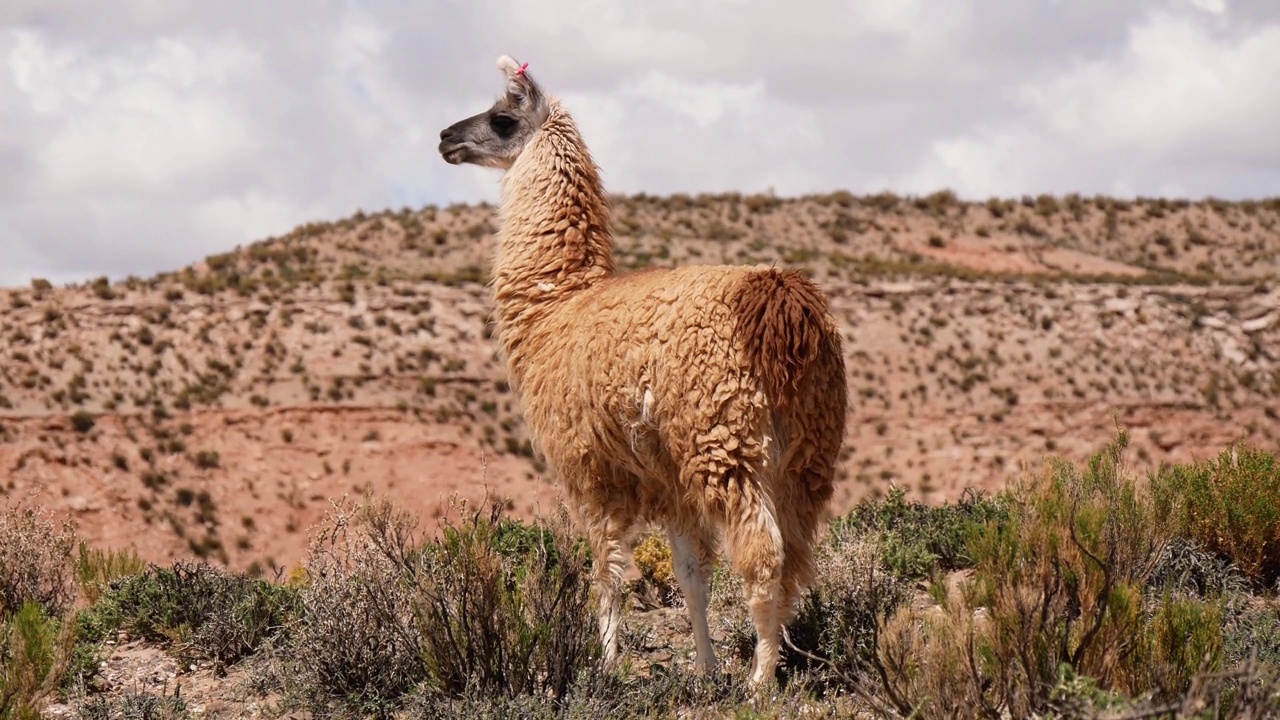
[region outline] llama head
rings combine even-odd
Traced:
[[[506,77],[506,91],[488,110],[457,122],[442,131],[439,151],[445,160],[451,164],[468,163],[505,170],[511,167],[526,145],[547,118],[550,108],[548,98],[520,64],[509,56],[501,56],[496,64]]]

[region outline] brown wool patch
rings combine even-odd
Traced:
[[[750,274],[743,279],[736,291],[733,301],[737,321],[736,333],[743,338],[752,372],[762,379],[766,390],[779,408],[786,407],[791,396],[797,393],[801,381],[819,353],[825,332],[824,319],[827,313],[827,301],[817,285],[797,271],[772,269]]]

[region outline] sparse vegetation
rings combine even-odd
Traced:
[[[1280,599],[1245,576],[1221,551],[1203,549],[1190,512],[1205,489],[1180,480],[1201,476],[1219,487],[1265,487],[1275,477],[1274,457],[1249,446],[1233,447],[1216,460],[1173,466],[1144,480],[1123,463],[1129,436],[1124,431],[1083,466],[1055,460],[992,498],[971,494],[959,503],[931,507],[907,501],[900,492],[862,505],[832,525],[817,552],[818,576],[788,628],[790,648],[778,673],[782,685],[765,707],[774,718],[870,712],[892,717],[1017,716],[1132,711],[1198,698],[1217,703],[1220,717],[1246,717],[1260,709],[1280,709],[1275,638],[1280,637]],[[198,562],[146,567],[130,552],[97,552],[76,541],[72,529],[43,514],[9,509],[0,528],[6,547],[36,547],[55,537],[63,550],[21,570],[7,557],[0,567],[10,587],[60,588],[60,601],[43,603],[31,590],[0,616],[0,718],[28,718],[74,677],[83,689],[117,631],[161,646],[184,661],[219,673],[255,656],[263,682],[320,715],[531,712],[537,717],[647,717],[658,709],[732,714],[753,702],[744,682],[753,642],[737,576],[721,568],[713,579],[713,616],[725,631],[727,675],[718,682],[693,678],[680,658],[653,665],[638,654],[610,673],[601,673],[588,580],[592,558],[561,517],[533,526],[504,518],[500,502],[476,509],[457,501],[437,534],[419,534],[416,521],[382,501],[368,499],[355,506],[339,504],[314,537],[309,560],[283,581],[252,579]],[[82,696],[83,714],[122,712],[123,705],[178,711],[178,695]],[[656,535],[638,556],[650,581],[669,581],[669,555]],[[1246,559],[1269,546],[1265,536],[1244,534],[1233,552]],[[67,598],[73,575],[87,604],[73,615]]]
[[[1050,708],[1133,706],[1133,688],[1148,687],[1151,707],[1180,693],[1230,704],[1271,687],[1280,622],[1273,592],[1280,570],[1272,451],[1280,439],[1280,368],[1275,360],[1279,203],[1033,196],[971,203],[944,192],[912,197],[839,193],[799,198],[725,195],[616,198],[615,223],[620,263],[629,268],[720,261],[794,265],[841,289],[832,307],[843,321],[860,421],[841,456],[840,517],[824,544],[824,571],[791,630],[796,646],[824,657],[894,711],[873,667],[904,590],[934,637],[918,657],[944,661],[937,628],[963,628],[961,609],[1000,619],[996,598],[977,583],[997,566],[972,544],[985,527],[1006,528],[1029,511],[1009,493],[960,494],[968,483],[1000,488],[1047,452],[1079,459],[1095,440],[1096,407],[1117,407],[1123,418],[1157,417],[1127,451],[1136,468],[1162,468],[1149,485],[1173,536],[1147,575],[1116,592],[1143,607],[1140,625],[1115,615],[1098,635],[1126,626],[1162,641],[1133,648],[1160,677],[1144,679],[1120,658],[1100,674],[1087,652],[1046,691]],[[94,519],[111,516],[171,551],[246,568],[258,579],[276,566],[270,536],[306,541],[304,509],[335,490],[364,489],[422,424],[436,424],[487,454],[491,482],[541,482],[544,470],[500,371],[484,298],[491,208],[458,206],[386,212],[307,226],[156,278],[55,287],[38,279],[0,302],[0,492],[12,503],[36,486],[56,490],[41,502]],[[591,679],[546,708],[530,695],[440,691],[419,675],[395,698],[352,700],[316,693],[329,708],[396,707],[407,713],[520,713],[561,717],[642,714],[641,708],[732,707],[740,690],[734,664],[722,686],[695,680],[676,670],[654,676],[638,658],[635,674]],[[167,582],[133,556],[48,540],[71,531],[54,521],[52,537],[1,555],[28,578],[69,566],[21,624],[61,643],[77,627],[69,597],[99,611],[135,577],[149,573],[152,588]],[[859,703],[855,689],[821,661],[789,654],[779,701],[805,703],[818,696]],[[644,602],[680,603],[665,544],[655,535],[637,553]],[[182,698],[137,695],[85,699],[83,714],[184,713]],[[1097,573],[1058,524],[1059,562],[1078,576],[1075,629],[1085,624]],[[212,487],[228,478],[245,478],[245,492],[266,507],[278,499],[292,509],[278,520],[243,526],[245,511]],[[147,640],[204,669],[218,664],[180,622]],[[294,640],[297,606],[246,656],[266,658]],[[748,625],[734,625],[739,589],[718,586],[731,658]],[[99,651],[86,625],[68,675],[89,678]],[[1173,637],[1193,655],[1217,657],[1217,675],[1198,675],[1198,659],[1176,656]],[[1017,533],[992,546],[1026,554],[1040,545]],[[111,481],[112,496],[72,483],[95,475]],[[998,677],[985,690],[986,703],[1011,686]],[[11,630],[26,602],[0,613]],[[1190,634],[1208,623],[1220,627],[1219,636]],[[265,460],[240,448],[261,441]],[[311,580],[286,586],[304,596]],[[1243,439],[1219,455],[1224,437]],[[939,687],[914,690],[917,701]],[[1256,651],[1259,666],[1240,665]]]
[[[82,410],[74,413],[70,418],[73,429],[77,432],[82,434],[87,433],[95,427],[96,420],[93,414]]]
[[[40,704],[58,688],[71,661],[75,627],[61,619],[75,598],[75,589],[71,575],[70,558],[75,538],[71,523],[58,523],[48,512],[28,507],[20,508],[7,504],[0,511],[0,720],[33,720],[40,717]]]

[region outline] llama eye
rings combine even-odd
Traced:
[[[495,132],[504,137],[510,135],[515,129],[517,122],[514,118],[506,115],[495,115],[490,118],[491,126]]]

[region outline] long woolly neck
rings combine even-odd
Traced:
[[[519,365],[520,347],[553,305],[614,274],[608,204],[597,169],[570,115],[554,99],[546,121],[503,177],[497,254],[493,269],[494,294],[500,339],[511,363]]]

